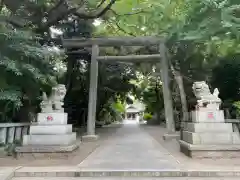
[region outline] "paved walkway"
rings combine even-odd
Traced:
[[[43,178],[29,178],[23,177],[25,178],[14,178],[11,180],[239,180],[239,178],[200,178],[186,177],[166,178],[150,178],[152,177],[147,178],[143,178],[139,177],[135,178],[123,177],[112,177],[108,178],[104,177],[103,178],[99,177],[95,178],[87,178],[83,177],[77,178],[68,178],[70,177],[64,178],[58,177],[54,178],[50,178],[46,179],[45,177]]]
[[[184,169],[183,165],[176,160],[176,156],[173,157],[165,148],[164,143],[159,143],[144,129],[135,124],[128,124],[120,128],[106,140],[91,154],[77,166],[65,167],[60,166],[52,167],[24,167],[18,168],[15,172],[16,177],[15,177],[10,180],[156,180],[160,179],[165,180],[239,180],[239,171],[232,170],[228,171],[221,170],[211,171],[211,168],[202,168],[206,166],[199,166],[197,170],[189,171],[189,169]],[[10,173],[13,169],[7,168],[2,170],[2,175],[7,171]],[[159,177],[143,177],[146,176],[152,176],[159,175]],[[1,170],[0,172],[0,180],[4,180],[3,176],[1,178]],[[160,177],[163,176],[169,176],[174,176],[172,177]],[[179,177],[182,175],[187,177]],[[216,178],[207,177],[209,176],[215,177]],[[203,176],[197,178],[196,176]]]
[[[109,138],[109,140],[107,141],[97,149],[81,163],[79,165],[80,168],[88,170],[96,170],[157,170],[159,169],[164,170],[178,169],[179,164],[175,158],[165,149],[148,134],[137,125],[135,124],[127,124],[118,130],[116,134]]]

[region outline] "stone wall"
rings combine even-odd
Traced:
[[[233,127],[233,131],[238,133],[240,137],[240,119],[225,119],[226,124],[227,123],[231,123]]]
[[[10,143],[13,143],[14,141],[18,141],[22,142],[23,136],[27,134],[28,134],[29,128],[31,124],[32,123],[0,123],[0,146],[3,145]]]

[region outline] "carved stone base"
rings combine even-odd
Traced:
[[[65,134],[44,134],[46,135],[39,134],[35,134],[25,135],[23,139],[23,146],[30,146],[28,145],[36,146],[40,145],[45,146],[65,146],[73,144],[76,140],[76,134],[74,131],[73,133]]]
[[[224,116],[224,112],[222,110],[218,110],[205,109],[203,110],[192,111],[191,114],[191,118],[193,123],[224,123],[225,121]]]
[[[194,145],[181,140],[179,141],[180,145],[180,151],[185,154],[185,155],[195,159],[201,159],[206,158],[215,159],[219,159],[219,158],[223,159],[240,158],[240,145],[231,145],[233,144],[227,145]]]

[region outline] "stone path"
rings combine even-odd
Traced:
[[[128,124],[118,129],[116,133],[112,133],[109,137],[104,140],[98,148],[77,166],[70,166],[28,167],[22,167],[16,168],[15,175],[16,177],[8,179],[4,179],[2,175],[12,171],[11,169],[0,169],[0,180],[238,180],[240,176],[240,169],[230,169],[230,171],[225,169],[219,169],[215,170],[207,167],[207,163],[203,166],[191,166],[187,166],[182,163],[182,159],[172,153],[168,146],[166,146],[155,138],[153,137],[157,134],[150,134],[146,129],[134,124]]]
[[[142,130],[138,125],[134,124],[126,124],[121,128],[104,144],[97,149],[81,163],[79,165],[80,169],[93,170],[95,169],[100,170],[155,170],[159,169],[164,170],[169,170],[178,168],[180,166],[176,159],[165,149],[158,143],[147,133]]]
[[[23,177],[25,178],[14,178],[11,180],[239,180],[239,178],[198,178],[188,177],[164,178],[150,178],[152,177],[147,178],[135,177],[137,178],[121,177],[112,177],[108,178],[104,177],[104,178],[99,177],[95,178],[87,177],[89,178],[84,177],[74,178],[65,177],[65,178],[58,177],[48,178],[40,178],[32,177],[34,178],[29,178]]]

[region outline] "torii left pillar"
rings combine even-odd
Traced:
[[[168,62],[166,54],[166,47],[164,43],[162,42],[159,46],[160,53],[161,57],[161,76],[163,84],[163,88],[164,104],[165,115],[167,132],[163,137],[164,140],[177,139],[179,138],[179,135],[175,130],[174,116],[173,111],[173,106],[171,92],[169,85],[169,72]]]
[[[82,140],[85,141],[93,141],[98,139],[98,135],[96,135],[95,131],[96,113],[97,94],[98,78],[98,63],[97,58],[99,54],[99,49],[98,45],[93,45],[92,48],[91,62],[90,71],[90,79],[89,96],[88,109],[87,128],[87,134],[84,136],[82,136]]]

